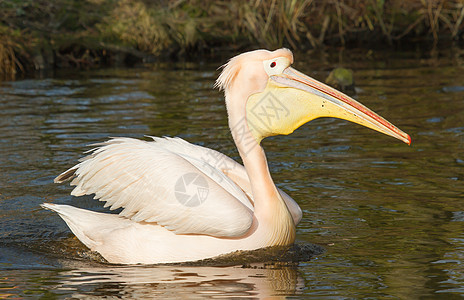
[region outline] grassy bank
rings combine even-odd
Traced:
[[[464,0],[328,0],[252,1],[234,0],[230,1],[194,0],[190,1],[96,0],[0,0],[0,73],[7,77],[13,77],[17,72],[62,67],[86,67],[118,63],[128,63],[156,58],[198,54],[225,48],[238,50],[253,47],[263,47],[272,49],[283,46],[301,50],[329,45],[370,45],[381,42],[387,45],[415,41],[428,41],[436,44],[443,40],[463,40]]]

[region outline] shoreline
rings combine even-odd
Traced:
[[[327,47],[380,47],[393,49],[402,45],[427,45],[431,48],[445,44],[460,43],[464,37],[464,5],[459,0],[419,1],[379,1],[375,0],[329,1],[194,1],[91,0],[57,0],[52,2],[31,0],[7,0],[0,3],[0,75],[7,79],[14,79],[15,74],[62,68],[91,68],[103,66],[125,65],[129,66],[143,62],[199,57],[225,51],[238,52],[254,48],[274,49],[284,47],[302,51]]]

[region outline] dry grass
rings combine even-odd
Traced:
[[[118,39],[126,45],[134,47],[141,51],[153,54],[157,54],[162,50],[170,46],[171,40],[167,31],[166,22],[166,13],[160,10],[157,14],[154,10],[149,10],[143,2],[130,0],[124,0],[117,3],[114,8],[108,16],[104,18],[103,23],[98,25],[104,35],[111,39]]]
[[[156,0],[3,0],[0,4],[0,74],[13,74],[22,69],[20,61],[26,66],[35,64],[31,57],[57,57],[51,64],[85,66],[111,59],[111,53],[122,52],[140,57],[149,55],[193,53],[225,46],[238,48],[253,47],[275,48],[284,46],[296,49],[318,48],[328,44],[343,45],[349,42],[366,43],[373,42],[398,43],[404,40],[427,40],[437,45],[441,40],[462,40],[464,29],[464,0],[290,0],[286,1],[272,0],[218,0]],[[28,37],[14,35],[18,32],[29,32]],[[31,35],[36,38],[31,42]],[[82,61],[86,63],[72,63]]]
[[[395,0],[386,1],[381,0],[298,0],[280,1],[276,0],[230,1],[202,1],[198,0],[167,2],[144,2],[140,0],[124,0],[115,7],[110,15],[100,26],[113,32],[115,37],[143,51],[158,53],[172,47],[176,50],[188,48],[197,45],[214,44],[216,40],[243,41],[269,48],[287,46],[292,48],[319,47],[327,43],[343,44],[354,39],[381,39],[389,44],[407,37],[429,39],[437,43],[442,36],[451,39],[462,38],[464,15],[464,0],[413,0],[409,1]]]
[[[4,27],[0,27],[0,77],[13,80],[18,70],[22,71],[23,68],[16,54],[21,52],[21,48],[19,44],[14,40],[15,34],[11,33],[9,29]]]

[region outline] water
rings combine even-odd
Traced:
[[[106,297],[140,298],[161,297],[194,298],[286,296],[324,298],[448,298],[464,295],[464,185],[464,88],[463,61],[459,52],[431,55],[412,52],[391,54],[352,50],[348,53],[296,55],[296,68],[319,79],[324,79],[330,69],[339,64],[353,69],[358,90],[356,98],[411,135],[413,143],[410,147],[393,139],[351,123],[333,119],[320,119],[305,125],[290,136],[268,138],[263,142],[275,182],[297,200],[304,211],[304,217],[297,229],[297,244],[303,248],[313,243],[323,246],[327,251],[314,257],[302,250],[290,251],[283,260],[266,252],[241,261],[167,266],[116,266],[107,264],[77,241],[57,215],[39,208],[41,202],[63,203],[103,212],[102,204],[87,197],[71,198],[69,185],[53,185],[53,177],[74,164],[91,143],[102,141],[111,136],[179,136],[191,142],[217,149],[234,158],[239,158],[229,136],[222,94],[210,88],[217,75],[216,67],[222,62],[160,64],[131,69],[111,69],[60,73],[52,77],[20,80],[0,83],[0,298],[45,297],[67,298]]]

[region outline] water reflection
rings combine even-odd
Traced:
[[[85,298],[89,296],[113,296],[129,298],[194,298],[253,297],[261,298],[279,295],[283,296],[299,294],[305,286],[295,267],[274,265],[269,267],[261,265],[253,268],[233,267],[174,267],[170,266],[162,267],[114,267],[106,266],[102,268],[79,268],[59,273],[62,281],[54,287],[57,293],[61,291],[72,291],[72,298]],[[86,286],[85,291],[80,288]]]
[[[63,263],[64,271],[33,270],[29,271],[4,271],[0,279],[0,297],[18,297],[36,294],[41,294],[48,297],[59,297],[86,299],[90,297],[113,297],[135,299],[145,299],[160,298],[164,299],[179,298],[249,298],[284,297],[290,295],[300,295],[304,289],[305,285],[295,266],[281,264],[225,267],[147,266],[124,267],[120,266],[86,266],[71,261]]]

